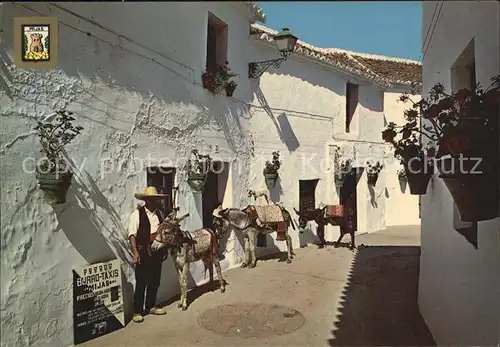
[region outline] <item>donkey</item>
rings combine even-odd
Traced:
[[[325,217],[325,210],[327,206],[326,206],[322,208],[311,209],[301,212],[294,208],[295,213],[299,216],[299,228],[303,230],[307,225],[308,221],[314,221],[317,225],[317,234],[320,239],[320,243],[319,248],[323,248],[326,244],[324,237],[324,230],[325,226],[329,224],[333,226],[340,225],[340,235],[337,241],[334,243],[335,247],[338,247],[345,234],[350,233],[351,239],[350,250],[355,249],[355,240],[354,231],[346,231],[343,220],[339,222],[336,217]]]
[[[179,277],[178,278],[181,294],[180,300],[178,307],[185,311],[187,308],[188,276],[190,263],[200,260],[204,262],[205,270],[209,269],[210,285],[213,286],[213,268],[215,265],[220,286],[221,293],[225,293],[225,280],[223,279],[218,254],[218,241],[212,230],[204,228],[189,232],[180,230],[180,222],[190,215],[187,214],[179,218],[176,217],[177,210],[174,210],[160,225],[156,233],[152,235],[153,241],[151,246],[152,250],[156,251],[165,247],[169,250]]]
[[[270,223],[259,226],[257,223],[257,217],[251,212],[252,204],[242,210],[235,208],[222,209],[221,206],[214,210],[214,225],[216,232],[220,237],[230,231],[230,227],[237,229],[244,235],[245,243],[245,260],[241,266],[243,268],[248,267],[253,269],[256,265],[256,240],[258,235],[262,234],[266,235],[277,231],[275,223]],[[282,205],[276,204],[280,209],[283,215],[286,227],[285,234],[285,239],[287,246],[287,263],[291,263],[294,255],[292,245],[291,238],[288,233],[288,229],[290,224],[295,231],[295,226],[290,214]]]

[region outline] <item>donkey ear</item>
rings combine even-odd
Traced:
[[[296,210],[298,209],[293,208],[296,214],[300,216],[300,212],[298,211]]]

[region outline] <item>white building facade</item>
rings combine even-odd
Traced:
[[[339,146],[361,163],[365,157],[392,158],[382,143],[380,134],[385,122],[402,118],[402,105],[395,103],[395,96],[420,80],[420,66],[414,62],[314,47],[300,41],[297,50],[279,69],[271,69],[258,79],[248,79],[248,63],[277,57],[277,50],[271,43],[273,31],[252,23],[265,20],[262,12],[254,3],[178,3],[133,3],[3,4],[1,8],[3,21],[1,96],[2,114],[1,143],[2,305],[2,339],[9,345],[33,345],[56,346],[72,344],[72,295],[71,270],[75,267],[116,258],[121,259],[124,276],[125,313],[130,316],[134,279],[126,231],[129,214],[138,206],[133,194],[151,183],[166,191],[178,186],[174,204],[191,215],[183,227],[193,230],[209,223],[211,209],[220,202],[226,207],[243,207],[252,202],[246,191],[264,187],[262,169],[274,150],[280,151],[283,163],[279,181],[270,193],[272,201],[282,201],[292,214],[300,204],[299,180],[319,180],[316,190],[316,204],[339,204],[339,197],[334,184],[332,162],[334,146]],[[33,127],[41,120],[62,108],[74,112],[76,124],[84,127],[83,133],[66,149],[75,166],[75,174],[65,205],[51,206],[45,203],[36,181],[32,159],[38,159],[40,147]],[[356,182],[358,232],[369,232],[389,225],[418,224],[418,197],[399,191],[395,164],[384,170],[373,192],[367,188],[365,174]],[[51,70],[20,70],[12,61],[13,17],[57,16],[59,48],[58,67]],[[207,52],[212,50],[206,34],[213,29],[218,48],[212,53],[219,63],[228,61],[232,70],[239,74],[238,86],[233,97],[212,94],[202,87],[201,75],[206,66]],[[223,171],[209,183],[203,194],[193,194],[186,183],[182,168],[191,150],[195,148],[221,162]],[[177,275],[169,259],[164,264],[158,301],[178,294]],[[243,257],[241,243],[232,235],[225,246],[224,270],[240,265]],[[346,132],[346,82],[359,86],[349,132]],[[302,239],[298,232],[290,230],[294,248],[314,241],[314,225],[308,238]],[[190,286],[204,282],[203,266],[191,266]],[[393,213],[400,204],[409,204],[406,218],[394,218]],[[326,238],[333,241],[338,235],[338,227],[330,227]],[[148,168],[170,168],[162,174]],[[277,248],[284,249],[284,242],[272,242]],[[267,249],[272,252],[276,247],[268,243]]]
[[[422,197],[421,215],[422,219],[421,261],[419,291],[419,304],[421,312],[438,345],[472,345],[491,346],[500,344],[500,218],[474,223],[464,223],[460,221],[451,196],[443,181],[435,174],[430,183],[427,194]],[[426,95],[432,86],[441,81],[448,91],[453,90],[452,80],[457,80],[460,71],[475,72],[475,79],[485,87],[489,86],[490,78],[500,74],[500,3],[496,1],[474,1],[468,2],[453,1],[449,2],[423,2],[423,35],[429,32],[428,44],[424,46],[422,96]]]

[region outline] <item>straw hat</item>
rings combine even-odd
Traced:
[[[143,200],[148,199],[162,199],[168,197],[168,195],[166,194],[158,194],[157,189],[153,186],[149,186],[141,193],[135,193],[134,197],[135,196],[137,199]]]

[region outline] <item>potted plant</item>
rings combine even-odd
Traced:
[[[235,90],[237,86],[237,83],[233,80],[232,80],[228,82],[225,87],[226,95],[226,96],[231,97],[232,97]]]
[[[266,183],[267,186],[274,187],[275,183],[278,178],[278,170],[279,170],[282,163],[280,162],[279,158],[280,156],[278,151],[274,151],[273,153],[272,151],[272,161],[266,161],[265,163],[265,167],[263,171],[264,176]]]
[[[436,157],[440,176],[443,180],[456,204],[461,216],[462,221],[472,222],[492,219],[499,216],[498,187],[498,131],[499,127],[498,116],[500,100],[500,75],[491,79],[491,85],[484,90],[479,83],[470,90],[462,89],[450,94],[446,92],[442,84],[438,83],[432,87],[427,98],[423,98],[418,102],[414,102],[407,96],[403,97],[407,101],[411,101],[413,105],[410,111],[416,116],[420,116],[425,122],[419,131],[437,146]]]
[[[42,147],[41,152],[45,153],[46,157],[39,160],[36,166],[36,175],[40,189],[43,191],[45,200],[50,204],[61,204],[66,202],[66,196],[71,183],[73,174],[66,160],[63,156],[64,147],[72,141],[83,129],[83,127],[73,125],[74,118],[70,115],[74,113],[64,110],[56,111],[55,122],[45,121],[43,122],[39,121],[34,129],[36,130]]]
[[[187,182],[188,184],[194,192],[202,192],[207,179],[207,175],[211,168],[212,160],[209,155],[205,155],[199,154],[198,150],[194,149],[190,152],[194,159],[188,159],[186,164],[187,178]]]
[[[335,167],[335,171],[334,178],[336,187],[342,187],[344,182],[347,175],[352,169],[352,160],[350,159],[346,159],[339,162],[337,160]]]
[[[411,195],[421,195],[426,194],[428,184],[434,171],[433,158],[436,150],[432,146],[424,150],[417,136],[419,133],[418,120],[415,114],[409,111],[405,111],[405,119],[406,123],[402,126],[397,126],[394,122],[390,122],[382,133],[382,139],[393,146],[394,152],[394,157],[400,161],[404,168]],[[397,140],[395,139],[399,132],[400,138]]]
[[[407,183],[408,179],[406,173],[407,172],[403,169],[401,169],[397,171],[398,179],[401,185],[402,184]]]
[[[212,92],[214,92],[214,75],[213,73],[208,71],[204,71],[202,75],[202,79],[203,87],[208,90]]]
[[[368,163],[367,168],[367,177],[368,185],[373,186],[375,186],[379,175],[384,166],[377,161],[374,165],[370,163]]]

